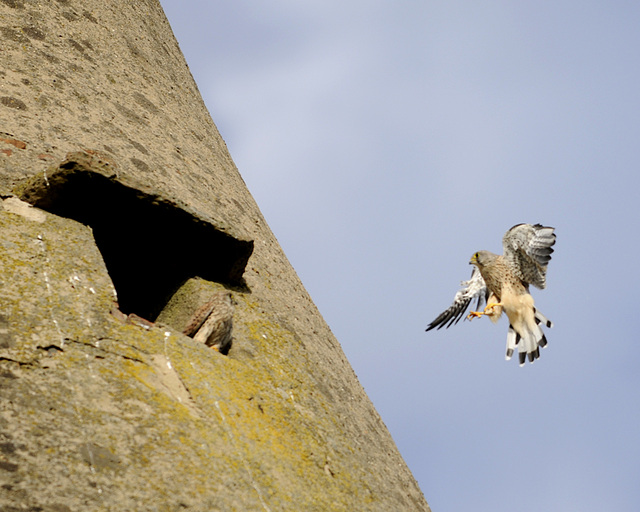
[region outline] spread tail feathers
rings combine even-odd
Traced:
[[[527,359],[532,363],[540,356],[539,348],[543,348],[547,345],[547,341],[540,324],[550,328],[554,325],[541,313],[534,308],[535,324],[532,326],[527,326],[523,324],[521,326],[522,333],[517,332],[514,327],[510,324],[508,329],[506,351],[505,359],[509,361],[515,352],[516,346],[518,349],[519,363],[522,367]]]

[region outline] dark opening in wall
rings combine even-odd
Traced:
[[[117,292],[120,310],[127,314],[132,313],[153,321],[179,286],[189,278],[198,276],[207,280],[244,287],[242,276],[253,249],[253,241],[239,239],[192,212],[176,201],[161,197],[142,186],[127,185],[117,177],[112,164],[105,160],[86,153],[73,153],[60,165],[32,178],[15,192],[24,200],[51,213],[73,219],[91,227],[97,244]]]

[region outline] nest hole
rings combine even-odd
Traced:
[[[245,287],[242,276],[253,247],[253,242],[236,238],[212,223],[191,212],[176,202],[134,186],[126,185],[116,178],[114,173],[106,172],[104,164],[96,168],[92,158],[80,153],[78,158],[69,158],[58,167],[33,178],[21,186],[18,195],[24,200],[51,213],[76,220],[90,227],[116,290],[120,310],[127,314],[134,313],[143,318],[154,321],[173,294],[188,278],[197,277],[234,286]]]

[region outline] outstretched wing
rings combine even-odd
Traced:
[[[503,238],[503,256],[513,272],[524,282],[542,289],[546,287],[546,274],[547,266],[554,251],[552,247],[555,243],[556,237],[553,227],[546,227],[539,224],[519,224],[507,231]]]
[[[426,331],[436,328],[448,327],[457,322],[462,318],[473,299],[477,297],[476,309],[479,309],[487,299],[489,294],[485,283],[477,267],[474,266],[472,274],[470,279],[461,283],[464,288],[457,292],[452,305],[429,324]]]

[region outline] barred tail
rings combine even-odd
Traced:
[[[522,324],[518,326],[522,332],[518,332],[510,323],[507,337],[506,360],[510,360],[514,353],[517,346],[518,349],[519,363],[522,367],[527,359],[532,363],[540,357],[539,349],[546,347],[547,341],[540,324],[550,328],[554,324],[541,313],[534,308],[534,314],[535,324],[529,326]]]

